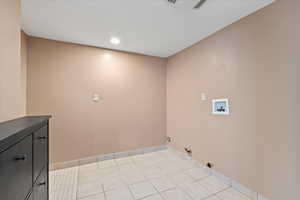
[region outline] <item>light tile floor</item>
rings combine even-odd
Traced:
[[[192,161],[181,159],[176,153],[171,150],[164,150],[157,152],[149,153],[118,159],[104,161],[61,170],[51,171],[49,183],[50,193],[50,200],[250,200],[252,199],[233,189],[208,173],[207,170],[194,164]]]

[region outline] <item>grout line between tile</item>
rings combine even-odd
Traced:
[[[166,199],[162,195],[162,193],[166,192],[171,190],[178,189],[187,195],[192,199],[194,199],[189,193],[182,189],[176,183],[176,187],[165,190],[160,192],[153,184],[151,181],[152,178],[148,178],[143,172],[142,175],[144,180],[131,183],[127,183],[122,177],[121,171],[121,166],[124,166],[128,164],[121,164],[115,161],[116,157],[111,159],[117,164],[114,166],[110,166],[106,168],[116,167],[122,183],[124,183],[124,186],[129,190],[131,195],[134,200],[142,200],[151,196],[156,195],[156,194],[149,195],[139,199],[135,199],[133,192],[130,188],[131,185],[144,182],[150,182],[153,187],[159,196],[163,199]],[[215,177],[220,181],[228,186],[224,189],[220,191],[211,194],[207,197],[203,198],[203,200],[207,199],[211,197],[216,196],[218,199],[223,200],[217,195],[220,193],[230,189],[231,188],[248,197],[251,198],[243,192],[240,191],[236,188],[232,186],[233,179],[229,179],[231,184],[222,181],[222,177],[215,175],[220,172],[214,173],[207,171],[209,175],[198,179],[194,179],[191,183],[196,183],[211,177]],[[130,165],[132,164],[140,170],[144,170],[148,167],[147,163],[145,166],[140,166],[139,163],[132,157],[134,156],[147,154],[152,152],[146,152],[142,154],[132,155],[131,154],[125,157],[131,159]],[[194,168],[202,168],[202,165],[193,165],[193,167],[189,168],[184,167],[179,170],[173,173],[179,174],[177,173],[183,173],[189,177],[193,178],[193,176],[187,173],[187,170]],[[79,177],[80,171],[79,166],[75,166],[76,170],[76,178],[77,182],[75,185],[75,199],[78,200],[78,193]],[[101,186],[104,194],[104,198],[107,200],[106,192],[108,192],[104,190],[104,186],[101,182]],[[184,160],[188,160],[187,159],[183,157],[174,151],[174,155]],[[101,170],[100,165],[100,161],[97,160],[96,165],[97,163],[97,170]],[[154,166],[161,170],[166,170],[162,166],[158,165]],[[163,157],[169,153],[170,152],[166,152],[166,154],[161,153],[159,156]],[[67,178],[67,174],[63,173],[63,178]],[[259,198],[259,194],[255,192],[256,196],[257,196],[255,200]],[[149,167],[153,166],[150,161]],[[163,175],[168,175],[164,171]],[[157,151],[152,151],[155,152],[160,152],[161,150]],[[194,160],[189,160],[194,163]],[[141,160],[143,163],[143,156]],[[168,174],[169,177],[173,172],[170,174]],[[124,156],[119,158],[125,158]],[[224,175],[221,172],[220,175]],[[64,170],[66,169],[61,169]],[[93,195],[88,195],[91,196]]]
[[[104,199],[107,200],[106,191],[104,190],[104,186],[101,182],[102,189],[104,194]]]

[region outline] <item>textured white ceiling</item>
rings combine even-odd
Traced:
[[[100,47],[125,51],[160,57],[168,57],[194,44],[202,39],[249,14],[273,2],[273,0],[207,0],[203,7],[196,10],[192,8],[199,0],[180,0],[173,6],[165,0],[22,0],[22,28],[28,35],[50,39]],[[121,44],[117,46],[110,44],[110,36],[118,36],[121,40]]]

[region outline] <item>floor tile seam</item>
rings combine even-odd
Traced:
[[[75,198],[78,200],[79,200],[90,197],[95,196],[100,194],[104,194],[103,190],[102,192],[96,192],[92,194],[89,194],[81,197]]]
[[[154,185],[151,181],[149,181],[150,183],[157,192],[162,199],[165,199],[162,194],[164,192],[168,190],[163,191],[159,191]],[[173,188],[172,187],[172,189],[173,189]],[[171,189],[170,188],[170,190],[171,190]]]
[[[219,191],[212,194],[213,196],[217,196],[220,200],[225,200],[217,195],[221,193],[222,193],[234,187],[230,186],[224,189]]]
[[[133,200],[136,200],[133,193],[130,188],[128,184],[127,187],[131,195]]]
[[[104,187],[104,186],[105,185],[101,184],[104,196],[104,199],[107,200],[108,200],[106,194]]]

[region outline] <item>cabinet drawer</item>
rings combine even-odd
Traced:
[[[32,136],[30,135],[21,141],[5,151],[0,154],[0,189],[1,199],[10,200],[24,200],[32,187]]]
[[[35,200],[33,198],[33,194],[31,193],[29,197],[28,196],[27,200]]]
[[[34,196],[34,200],[47,200],[48,198],[48,182],[47,167],[45,167],[36,181],[34,185],[33,192]]]
[[[34,145],[34,159],[33,157],[34,163],[34,181],[35,181],[43,168],[47,165],[48,155],[48,128],[49,127],[45,126],[41,128],[33,134],[34,140],[33,139]]]

